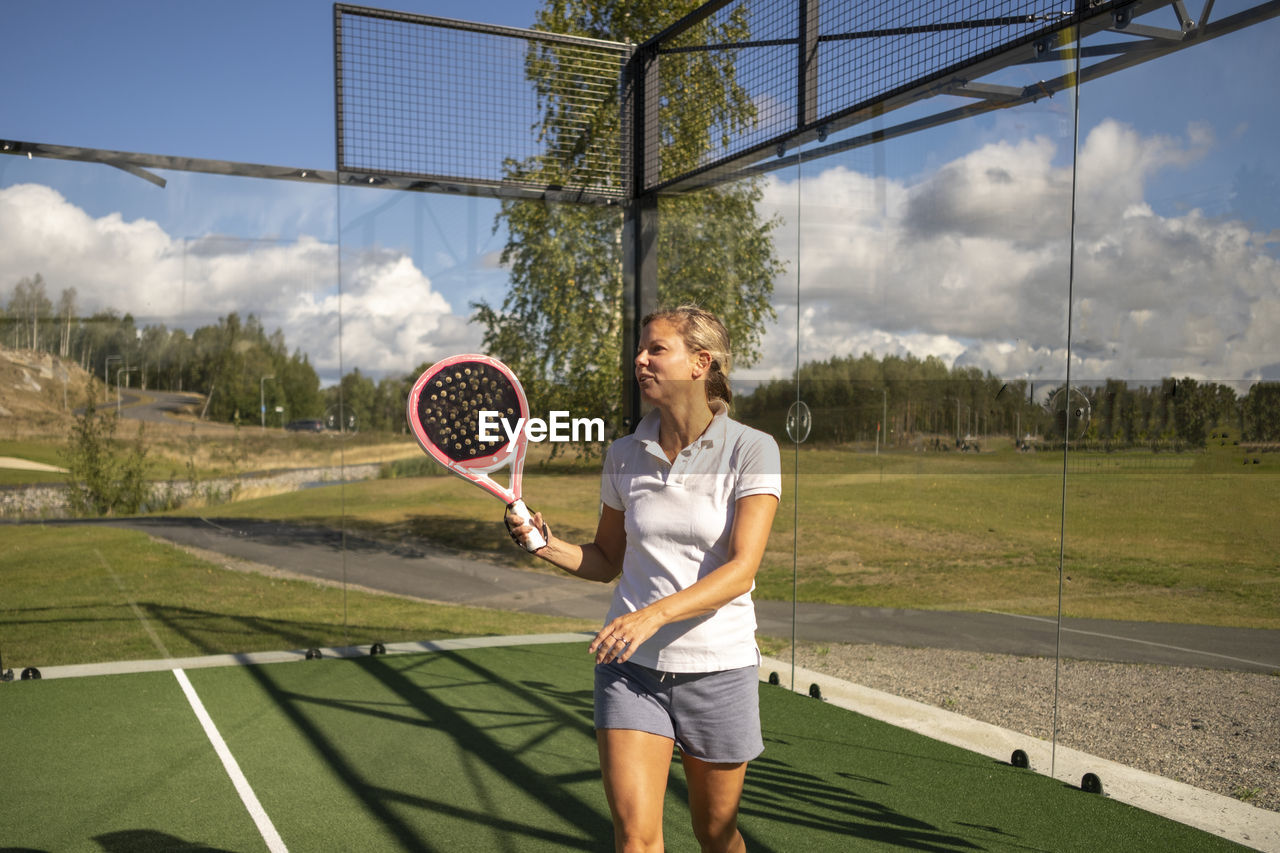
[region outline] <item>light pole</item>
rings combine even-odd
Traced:
[[[266,380],[274,380],[275,376],[271,376],[264,376],[260,378],[260,405],[261,427],[265,431],[265,407],[264,384]]]
[[[887,388],[882,388],[882,394],[883,410],[882,419],[877,424],[875,455],[878,456],[881,442],[881,435],[887,420]]]
[[[108,371],[111,361],[123,361],[123,356],[119,355],[112,355],[107,357],[104,363],[104,375],[103,379],[104,383],[105,393],[109,394],[110,385],[109,384]]]
[[[121,373],[135,372],[139,368],[135,367],[121,367],[116,370],[117,390],[117,416],[119,416],[121,408],[121,404],[120,377]]]

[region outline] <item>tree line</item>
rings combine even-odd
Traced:
[[[79,317],[76,288],[63,289],[55,307],[42,274],[20,278],[0,309],[0,342],[11,348],[46,352],[75,363],[114,392],[115,386],[168,391],[188,391],[206,395],[207,403],[201,416],[216,421],[278,427],[291,420],[318,419],[335,428],[397,432],[405,431],[404,402],[414,379],[427,365],[411,375],[377,380],[355,369],[344,375],[336,386],[321,388],[320,380],[307,355],[296,348],[290,353],[282,331],[268,332],[256,316],[233,312],[191,332],[158,324],[139,325],[131,314],[109,309]]]
[[[0,340],[10,347],[49,352],[75,362],[105,384],[206,394],[205,418],[253,426],[264,421],[274,427],[299,418],[323,419],[334,428],[404,433],[404,403],[415,378],[430,365],[423,363],[408,374],[374,378],[355,369],[343,375],[337,385],[324,389],[305,352],[289,350],[281,330],[269,333],[255,316],[232,313],[191,333],[157,324],[138,327],[133,317],[108,309],[84,318],[77,316],[75,288],[62,291],[56,309],[39,274],[18,281],[0,315]],[[972,366],[948,366],[937,357],[862,354],[812,362],[799,367],[796,378],[772,380],[737,396],[735,414],[787,441],[786,418],[792,403],[802,399],[811,412],[810,441],[828,443],[873,442],[895,447],[925,441],[938,445],[1000,435],[1061,441],[1058,415],[1045,402],[1057,388],[1025,379],[1006,380]],[[1203,447],[1219,427],[1229,427],[1245,442],[1280,442],[1280,382],[1258,382],[1241,397],[1230,385],[1187,378],[1166,378],[1145,384],[1115,380],[1075,386],[1088,401],[1088,417],[1074,441],[1105,448],[1143,447],[1170,449]],[[526,383],[533,411],[565,408],[563,396],[535,377]],[[613,411],[608,411],[611,430],[619,428]]]
[[[305,353],[288,351],[281,331],[268,334],[256,317],[231,313],[212,324],[198,328],[191,333],[159,324],[138,325],[132,315],[109,308],[83,317],[78,314],[76,288],[63,289],[56,310],[41,274],[19,279],[0,315],[0,341],[13,348],[47,352],[75,363],[110,389],[116,386],[175,391],[191,391],[207,395],[204,417],[225,422],[261,423],[260,405],[264,404],[273,421],[280,417],[322,417],[327,403],[318,378]],[[277,406],[286,411],[275,415]]]
[[[1245,442],[1280,442],[1280,382],[1256,382],[1243,397],[1227,384],[1186,378],[1139,383],[1110,379],[1100,384],[1072,383],[1087,402],[1077,433],[1063,436],[1062,415],[1052,405],[1062,384],[1005,379],[971,366],[949,367],[937,357],[862,355],[811,362],[800,367],[795,378],[768,381],[734,402],[739,416],[771,432],[779,441],[790,441],[786,427],[787,412],[798,399],[811,411],[809,441],[835,443],[879,441],[892,447],[925,442],[935,446],[951,446],[998,435],[1056,443],[1068,438],[1082,446],[1109,449],[1140,447],[1175,450],[1204,447],[1219,428],[1227,428]]]

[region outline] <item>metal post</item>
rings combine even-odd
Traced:
[[[819,41],[819,0],[798,0],[797,55],[796,118],[797,130],[805,128],[816,121],[818,114],[818,65],[817,60]]]
[[[262,430],[265,430],[265,404],[264,385],[265,381],[269,379],[274,380],[275,376],[264,376],[260,378],[260,408],[261,426]]]
[[[634,429],[641,416],[640,389],[634,378],[633,361],[640,335],[640,324],[643,317],[657,308],[657,241],[659,224],[657,195],[645,189],[651,171],[658,168],[659,137],[657,123],[658,110],[657,93],[658,58],[656,53],[644,54],[637,52],[628,63],[626,104],[624,108],[624,126],[630,125],[631,184],[624,220],[623,257],[623,283],[621,375],[623,380],[623,428],[627,433]]]
[[[884,431],[884,446],[889,447],[889,388],[881,388],[880,392],[883,397],[884,408],[880,418],[880,429],[876,430],[876,456],[880,456],[880,433]]]
[[[108,374],[109,365],[113,360],[118,361],[123,361],[123,356],[119,355],[106,356],[107,357],[104,363],[104,383],[105,393],[109,395],[110,384]]]
[[[119,367],[116,372],[117,396],[117,416],[119,417],[121,410],[121,383],[120,379],[121,373],[133,372],[137,370],[137,367],[128,368],[124,367]]]

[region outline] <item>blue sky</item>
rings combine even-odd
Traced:
[[[43,0],[29,3],[5,0],[0,50],[11,70],[0,97],[0,134],[50,143],[246,162],[331,168],[334,164],[333,97],[333,4],[327,0],[220,0],[215,4],[182,0]],[[521,27],[530,26],[539,4],[530,0],[403,0],[392,5],[367,4],[406,12]]]
[[[466,323],[470,301],[501,299],[507,277],[497,260],[504,234],[493,232],[496,204],[482,199],[366,191],[336,199],[332,188],[171,173],[165,190],[105,166],[0,158],[0,257],[0,301],[17,278],[41,270],[56,300],[59,287],[75,281],[82,298],[173,326],[208,322],[229,310],[252,311],[309,350],[331,379],[338,362],[318,344],[332,334],[332,245],[358,248],[362,260],[344,271],[345,365],[385,373],[479,344],[478,330]],[[763,361],[746,375],[780,375],[796,361],[869,351],[929,353],[1010,376],[1063,371],[1065,183],[1071,179],[1073,94],[1064,93],[1035,105],[909,137],[878,153],[864,149],[769,176],[765,185],[768,210],[784,218],[776,239],[789,268],[776,284],[778,320],[766,337]],[[1081,196],[1076,325],[1086,372],[1145,380],[1169,374],[1241,379],[1280,376],[1273,344],[1280,322],[1280,276],[1274,267],[1280,218],[1276,140],[1280,139],[1280,56],[1274,49],[1280,21],[1273,21],[1087,86],[1080,95]],[[155,0],[6,2],[0,46],[8,70],[0,94],[0,138],[209,159],[328,169],[334,166],[332,4],[326,0],[227,0],[216,4]],[[524,28],[541,5],[531,0],[402,0],[392,9]],[[72,246],[92,245],[83,270],[63,261]],[[133,265],[130,279],[90,273]],[[1250,3],[1221,0],[1218,19]],[[1040,242],[1018,233],[1028,222],[1039,222]],[[277,292],[292,294],[290,301],[259,298]],[[169,298],[177,280],[187,297]],[[878,207],[863,222],[867,198]]]

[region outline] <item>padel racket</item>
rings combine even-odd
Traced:
[[[522,474],[528,438],[524,428],[529,414],[525,393],[513,372],[499,361],[485,355],[463,354],[441,360],[423,372],[413,385],[406,405],[409,427],[423,450],[446,469],[504,501],[514,514],[531,521],[532,516],[522,499]],[[541,532],[535,530],[527,536],[523,547],[533,552],[547,543]],[[503,487],[489,475],[509,465],[509,486]],[[487,429],[482,430],[482,412]]]

